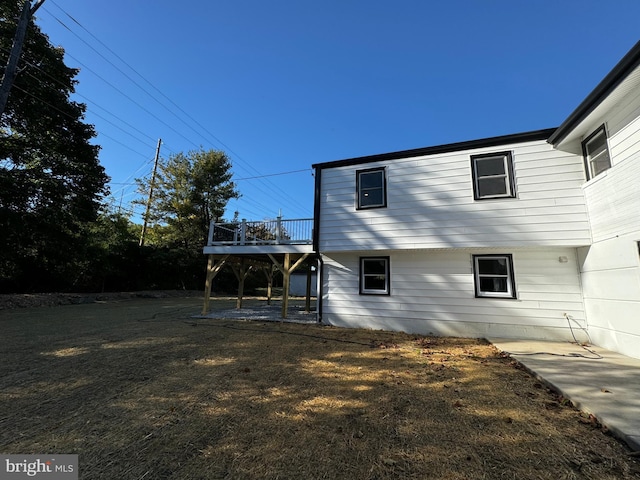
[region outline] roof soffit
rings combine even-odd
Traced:
[[[557,129],[547,140],[556,148],[563,149],[586,135],[588,131],[598,125],[602,124],[608,114],[633,92],[637,92],[640,85],[640,40],[634,46]]]
[[[584,137],[588,135],[595,129],[607,121],[607,120],[616,109],[622,107],[628,103],[627,99],[640,95],[640,66],[638,66],[608,95],[587,115],[578,123],[558,142],[554,146],[561,150],[566,146],[576,142],[580,143]]]

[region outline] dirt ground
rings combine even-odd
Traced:
[[[85,293],[44,293],[22,294],[0,294],[0,310],[7,309],[48,306],[86,304],[91,303],[141,298],[175,298],[202,297],[202,291],[175,291],[157,291],[123,292]]]
[[[435,338],[385,332],[269,322],[195,318],[201,308],[202,298],[163,297],[155,298],[113,298],[62,306],[0,309],[0,453],[79,454],[81,479],[426,479],[640,479],[640,465],[627,449],[588,417],[580,413],[485,342],[471,339]],[[213,308],[231,307],[232,301],[215,300]]]

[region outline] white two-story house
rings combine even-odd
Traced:
[[[317,261],[317,316],[325,324],[473,337],[502,337],[586,341],[640,359],[640,41],[558,128],[536,131],[315,164],[315,218],[212,225],[204,252],[209,257],[203,314],[208,311],[212,280],[224,264],[232,264],[239,282],[238,306],[242,298],[242,284],[248,268],[264,267],[270,287],[274,267],[282,272],[285,292],[281,316],[286,317],[290,275],[304,262]]]
[[[585,341],[640,358],[640,41],[558,128],[315,164],[315,201],[313,249],[319,260],[318,318],[324,323],[343,326],[399,330],[415,333],[480,337],[506,337]]]

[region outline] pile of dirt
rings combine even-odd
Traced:
[[[79,304],[87,304],[99,302],[115,301],[142,298],[156,298],[195,297],[204,295],[201,291],[181,290],[170,290],[168,291],[113,292],[93,293],[44,293],[22,294],[0,294],[0,310],[20,308],[37,307]]]

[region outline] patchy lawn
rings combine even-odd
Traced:
[[[419,337],[405,334],[304,325],[190,318],[202,308],[200,298],[158,298],[0,311],[0,453],[78,453],[81,479],[384,479],[397,478],[472,479],[617,479],[640,478],[640,467],[624,447],[482,340]]]

